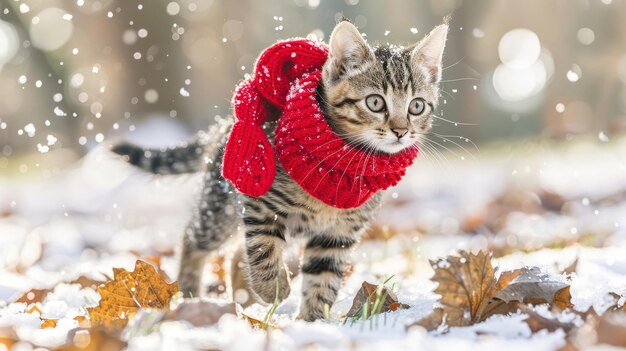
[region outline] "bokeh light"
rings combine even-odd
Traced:
[[[72,35],[74,27],[72,21],[72,16],[62,9],[51,7],[43,10],[34,17],[30,27],[30,35],[34,46],[45,51],[53,51],[58,49],[68,41]]]
[[[0,21],[0,68],[14,57],[18,50],[19,42],[17,32],[14,27],[10,24],[4,21]]]

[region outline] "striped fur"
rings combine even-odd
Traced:
[[[115,145],[111,148],[112,152],[125,157],[130,164],[144,170],[155,174],[170,175],[199,172],[201,168],[201,164],[205,146],[208,142],[208,134],[204,132],[199,132],[193,139],[186,143],[174,147],[158,149],[146,149],[136,145],[127,142],[123,142]]]
[[[201,135],[187,146],[166,150],[145,150],[126,144],[115,146],[112,151],[127,156],[130,163],[149,171],[162,174],[176,174],[201,170],[204,174],[202,187],[184,236],[178,284],[186,296],[202,296],[201,276],[206,256],[217,250],[239,230],[245,239],[240,262],[234,262],[233,282],[241,281],[240,267],[245,273],[248,289],[258,301],[268,303],[284,299],[290,294],[290,272],[283,260],[283,254],[289,241],[296,239],[304,242],[304,255],[300,266],[303,276],[303,295],[298,318],[310,321],[324,317],[325,308],[334,304],[349,261],[350,252],[380,206],[380,193],[358,208],[337,210],[306,193],[278,164],[274,181],[269,191],[257,199],[239,193],[220,175],[223,149],[233,122],[223,122],[211,129],[209,136]],[[414,147],[420,135],[426,133],[430,127],[430,114],[437,104],[441,57],[433,61],[433,57],[443,50],[442,26],[438,27],[421,43],[405,50],[387,46],[371,49],[363,40],[355,27],[342,21],[331,34],[330,57],[324,67],[322,83],[318,91],[318,100],[331,127],[350,144],[362,147],[370,153],[392,153],[408,147]],[[387,107],[383,114],[368,110],[365,100],[372,93],[384,97]],[[421,116],[412,116],[407,112],[410,102],[417,97],[423,99],[428,106]],[[274,123],[266,123],[264,127],[269,139],[273,142]],[[401,137],[393,134],[393,128],[405,128],[410,132]],[[429,40],[442,47],[431,48]],[[349,160],[364,164],[363,160]]]

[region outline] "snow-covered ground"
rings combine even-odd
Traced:
[[[291,296],[279,307],[271,322],[277,327],[269,333],[251,327],[248,322],[227,314],[213,326],[199,328],[182,321],[166,322],[148,332],[127,332],[129,350],[175,349],[276,350],[316,349],[343,350],[415,349],[554,350],[565,345],[564,331],[532,333],[521,314],[493,317],[482,323],[441,333],[405,327],[430,313],[437,298],[428,260],[448,255],[460,249],[491,249],[500,271],[532,265],[556,275],[577,258],[577,268],[571,279],[572,302],[576,310],[584,311],[592,306],[600,313],[613,304],[609,292],[626,295],[626,139],[613,139],[607,143],[590,140],[561,144],[538,142],[496,145],[469,153],[459,150],[429,157],[422,156],[400,185],[391,191],[372,232],[353,253],[354,268],[331,311],[331,319],[312,323],[293,320],[300,294],[300,277],[294,278]],[[85,307],[97,305],[99,296],[93,288],[64,283],[83,276],[99,280],[112,275],[112,268],[119,267],[131,270],[137,257],[161,256],[161,268],[172,278],[178,269],[175,253],[199,177],[156,177],[135,171],[98,148],[75,167],[47,179],[20,179],[0,178],[0,331],[13,327],[19,339],[47,348],[65,343],[68,332],[80,324],[73,317],[86,315]],[[391,276],[400,301],[411,307],[361,322],[345,323],[343,318],[363,280],[378,284]],[[12,302],[31,288],[53,288],[40,305],[41,316],[24,303]],[[246,308],[246,315],[262,319],[269,308],[256,304]],[[40,317],[58,320],[55,328],[41,328]],[[210,266],[206,268],[207,285],[217,279]]]

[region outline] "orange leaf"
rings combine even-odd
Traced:
[[[51,289],[32,289],[24,293],[17,299],[13,302],[21,303],[25,303],[29,304],[31,303],[42,302],[45,297],[46,297],[48,293],[52,291]]]
[[[79,328],[90,328],[91,326],[91,324],[89,320],[84,316],[78,316],[74,317],[74,320],[78,322]]]
[[[10,327],[0,327],[0,345],[6,347],[7,350],[12,350],[13,345],[19,340],[14,328]],[[1,346],[0,349],[2,349]]]
[[[71,330],[68,334],[68,342],[69,343],[55,350],[60,351],[98,351],[102,350],[111,351],[120,351],[126,349],[127,343],[121,340],[118,335],[114,334],[109,330],[98,327],[89,329],[79,328]]]
[[[41,327],[42,329],[51,328],[55,328],[57,324],[57,320],[51,319],[42,319]]]
[[[168,284],[157,272],[153,266],[143,261],[137,260],[133,273],[123,269],[113,268],[114,278],[98,289],[101,299],[97,307],[87,309],[94,326],[102,325],[108,327],[122,327],[127,324],[129,316],[133,314],[140,308],[168,309],[171,297],[179,291],[177,282]]]
[[[264,329],[265,327],[265,323],[255,318],[249,316],[245,314],[241,313],[241,315],[243,318],[245,320],[251,325],[254,327],[261,329]]]
[[[27,313],[31,314],[35,313],[39,313],[37,314],[42,315],[42,311],[40,310],[36,304],[33,304],[27,311]]]

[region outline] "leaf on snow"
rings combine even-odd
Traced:
[[[431,280],[439,284],[434,292],[441,296],[439,303],[443,306],[437,309],[430,315],[415,323],[429,330],[435,329],[445,322],[448,326],[465,326],[480,322],[495,314],[508,314],[520,309],[520,303],[533,304],[547,303],[562,310],[572,307],[570,293],[568,284],[558,281],[543,273],[536,267],[524,268],[503,272],[496,282],[494,267],[491,262],[491,255],[481,251],[475,255],[461,250],[458,256],[450,256],[430,263],[436,272]]]
[[[177,282],[169,284],[159,275],[153,266],[148,263],[138,260],[132,273],[122,269],[114,268],[114,278],[98,289],[101,299],[97,307],[87,309],[90,316],[92,325],[96,326],[101,325],[108,327],[122,327],[126,325],[130,314],[134,313],[140,308],[146,308],[165,309],[169,307],[169,302],[173,295],[179,291]]]
[[[45,297],[53,290],[51,289],[32,289],[26,292],[25,292],[17,299],[13,302],[20,303],[26,303],[28,304],[33,303],[42,302]]]
[[[375,285],[367,282],[363,282],[361,287],[355,296],[351,307],[346,316],[349,317],[362,317],[364,309],[367,313],[367,318],[375,314],[398,310],[408,308],[409,306],[399,302],[396,295],[388,288],[382,285]]]
[[[119,336],[101,327],[87,329],[81,328],[72,329],[68,334],[67,344],[55,350],[60,351],[98,351],[102,350],[111,351],[118,351],[125,350],[127,346],[127,343],[119,338]]]
[[[541,330],[547,330],[550,332],[554,332],[559,329],[562,329],[566,334],[574,328],[575,328],[575,324],[570,322],[562,322],[555,318],[551,318],[545,317],[538,313],[532,309],[525,305],[520,305],[519,307],[521,311],[525,313],[527,317],[525,321],[533,333],[536,333]]]
[[[14,328],[10,327],[0,327],[0,345],[4,346],[8,350],[12,350],[14,345],[19,339],[16,332]]]
[[[626,311],[626,298],[623,296],[619,294],[612,292],[608,293],[614,300],[614,304],[607,310],[614,311]]]
[[[436,272],[431,280],[439,284],[434,292],[442,296],[438,302],[443,306],[441,311],[428,316],[416,324],[431,327],[435,326],[439,317],[445,318],[447,325],[452,326],[466,326],[481,321],[490,300],[497,290],[495,275],[495,270],[491,263],[491,255],[480,251],[476,255],[462,250],[458,256],[450,256],[445,259],[440,259],[436,261],[431,261],[431,265]]]
[[[41,318],[41,327],[42,329],[51,328],[55,328],[57,325],[57,320],[55,319],[47,319]]]
[[[624,313],[609,312],[601,316],[598,320],[596,325],[597,343],[600,344],[607,344],[624,348],[626,345],[626,314]]]
[[[576,272],[579,260],[579,259],[577,256],[572,262],[561,271],[562,274],[565,274],[570,275]]]
[[[191,301],[185,301],[177,305],[171,310],[164,315],[163,320],[178,321],[184,320],[195,326],[209,326],[217,323],[224,314],[237,314],[236,305],[235,303],[218,302],[195,299]]]
[[[252,326],[259,329],[268,329],[268,325],[262,321],[256,318],[250,316],[244,313],[241,313],[241,317]],[[271,329],[277,329],[277,327],[272,325],[270,325]]]
[[[571,300],[570,288],[569,284],[551,278],[548,274],[542,273],[538,267],[530,267],[519,270],[521,272],[496,294],[494,297],[507,303],[512,301],[516,301],[528,304],[538,304],[547,303],[562,310],[567,309],[572,307]]]

